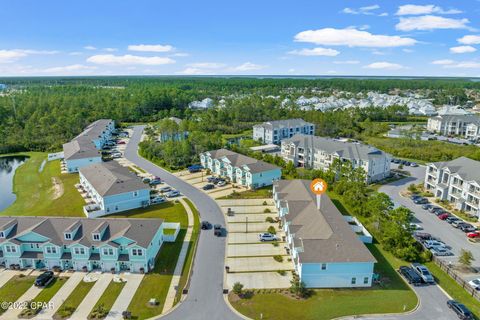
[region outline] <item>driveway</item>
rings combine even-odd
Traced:
[[[92,273],[91,276],[97,278],[97,279],[94,285],[79,305],[75,311],[70,318],[72,320],[79,320],[88,319],[88,316],[92,310],[98,300],[102,295],[109,285],[113,278],[113,274],[109,273],[99,274]]]
[[[127,281],[125,285],[112,306],[106,318],[108,320],[122,319],[122,312],[129,309],[128,307],[138,288],[144,276],[143,274],[123,274],[122,277]]]

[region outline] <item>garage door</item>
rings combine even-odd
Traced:
[[[132,268],[131,266],[132,272],[138,272],[136,273],[140,272],[140,268],[144,268],[144,264],[142,263],[132,263]]]
[[[112,271],[111,270],[111,268],[115,268],[116,270],[116,263],[114,262],[103,262],[103,265],[102,270],[106,272]]]
[[[53,267],[57,266],[61,266],[61,265],[60,261],[56,260],[49,260],[47,261],[46,262],[46,267],[49,269],[53,269]]]
[[[86,261],[74,261],[73,264],[73,268],[78,271],[82,271],[82,269],[84,266],[88,266],[88,261],[84,260]]]

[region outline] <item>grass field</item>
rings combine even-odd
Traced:
[[[42,162],[47,158],[47,153],[30,152],[16,154],[30,157],[25,163],[16,170],[14,178],[14,186],[13,190],[17,197],[15,202],[9,207],[0,213],[0,215],[22,216],[84,216],[82,208],[86,204],[74,186],[78,181],[78,174],[60,174],[60,160],[48,162],[45,165],[42,172],[38,172]]]
[[[34,283],[35,277],[29,276],[21,277],[17,275],[10,279],[5,285],[0,288],[0,302],[14,302],[18,300]],[[7,311],[2,308],[0,308],[0,315]]]
[[[271,198],[272,196],[272,187],[270,186],[266,186],[268,187],[264,187],[252,190],[248,190],[239,192],[236,192],[226,196],[218,198],[219,199],[258,199]]]
[[[54,316],[54,319],[61,319],[68,318],[76,309],[80,304],[91,289],[94,286],[95,282],[87,282],[81,281],[60,307],[57,312]]]
[[[103,293],[99,300],[96,303],[92,310],[92,312],[96,310],[99,306],[102,306],[103,310],[108,314],[115,301],[125,285],[125,282],[117,282],[111,281],[109,285]],[[92,313],[91,313],[89,318],[91,318]]]
[[[48,303],[58,291],[66,282],[68,279],[68,277],[55,277],[53,281],[51,282],[44,288],[41,291],[32,301],[39,303]],[[36,314],[41,311],[41,307],[37,309],[22,309],[21,316],[27,317],[32,316]]]

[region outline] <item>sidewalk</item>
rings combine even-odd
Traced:
[[[99,299],[107,288],[113,278],[113,274],[110,273],[98,274],[98,279],[92,288],[88,293],[72,315],[69,319],[76,319],[80,320],[87,319],[94,306]]]
[[[174,306],[175,298],[178,288],[182,272],[183,267],[185,262],[188,250],[193,229],[194,221],[194,217],[190,207],[183,199],[179,199],[179,200],[187,211],[188,221],[188,226],[187,230],[177,262],[174,272],[167,295],[165,300],[164,307],[162,313],[166,313]]]

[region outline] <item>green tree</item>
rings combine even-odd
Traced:
[[[471,251],[463,249],[462,248],[459,255],[458,262],[465,268],[470,268],[472,265],[472,263],[475,259]]]

